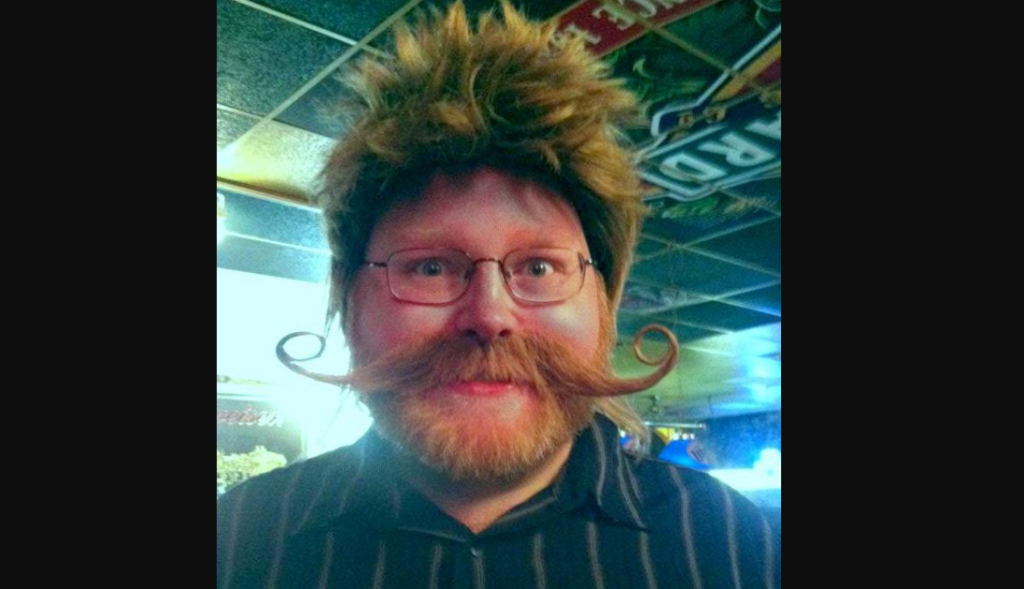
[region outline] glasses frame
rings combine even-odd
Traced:
[[[474,258],[467,252],[452,248],[409,248],[392,252],[384,262],[377,262],[364,260],[363,265],[373,268],[384,268],[389,291],[395,300],[416,304],[441,306],[454,303],[461,299],[469,289],[477,264],[484,262],[494,262],[498,264],[507,291],[516,299],[524,302],[536,304],[544,304],[562,302],[575,296],[581,292],[586,280],[586,270],[587,266],[597,267],[594,258],[588,258],[578,251],[571,248],[551,247],[543,248],[519,248],[509,252],[501,259],[490,257]],[[404,298],[397,294],[391,283],[389,265],[395,256],[415,251],[440,251],[457,253],[463,255],[470,263],[470,269],[467,275],[462,291],[453,299],[443,302],[423,302]],[[578,289],[564,297],[552,300],[533,300],[517,293],[510,282],[510,273],[506,271],[505,263],[509,257],[519,252],[535,249],[551,249],[571,251],[579,257],[581,276]]]

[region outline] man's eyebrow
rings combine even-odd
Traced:
[[[428,229],[421,231],[403,231],[393,242],[393,249],[430,248],[443,248],[460,249],[455,247],[449,232]]]

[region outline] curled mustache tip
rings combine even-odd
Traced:
[[[278,343],[276,347],[276,354],[278,359],[285,367],[299,375],[315,380],[331,384],[338,384],[338,378],[313,372],[306,369],[298,365],[298,363],[313,360],[319,358],[325,350],[326,344],[326,338],[322,335],[310,332],[294,332],[283,337]],[[306,336],[311,336],[317,338],[319,345],[319,350],[311,356],[298,358],[291,355],[285,350],[285,346],[293,339]]]
[[[633,348],[634,353],[638,360],[645,364],[652,366],[658,366],[663,364],[669,368],[673,367],[678,360],[680,348],[678,341],[673,332],[664,326],[657,324],[648,324],[640,329],[634,336]],[[665,336],[668,341],[670,348],[663,358],[654,361],[643,353],[640,346],[644,335],[652,331],[656,331]]]
[[[658,367],[653,373],[648,376],[622,380],[602,396],[613,396],[636,393],[654,386],[670,373],[678,361],[680,348],[677,338],[668,328],[657,324],[649,324],[640,329],[634,337],[633,351],[638,360],[645,364]],[[657,331],[666,337],[669,345],[669,350],[660,360],[652,360],[641,351],[640,346],[643,336],[652,331]]]

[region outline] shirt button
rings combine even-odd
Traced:
[[[470,552],[473,557],[479,557],[482,553],[481,549],[475,546],[474,546],[470,548]]]

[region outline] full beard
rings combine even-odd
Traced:
[[[364,403],[370,408],[380,435],[430,469],[453,480],[463,482],[490,483],[515,480],[536,469],[588,425],[594,413],[595,398],[586,393],[605,394],[619,383],[611,372],[609,356],[614,341],[607,310],[600,319],[599,347],[593,358],[583,358],[574,350],[559,341],[534,335],[514,334],[482,343],[473,338],[441,336],[365,363],[354,344],[356,367],[352,375]],[[470,382],[507,383],[507,390],[495,395],[470,395],[451,392],[451,387]]]

